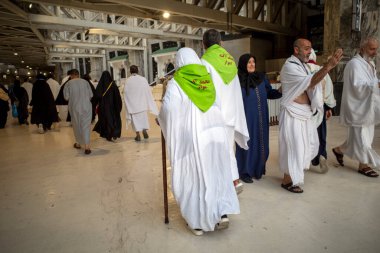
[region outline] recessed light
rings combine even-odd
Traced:
[[[166,19],[168,19],[170,17],[170,13],[166,11],[165,11],[162,16]]]

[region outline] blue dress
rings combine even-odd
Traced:
[[[249,94],[247,94],[246,88],[242,87],[243,104],[244,104],[245,113],[250,139],[248,143],[249,149],[245,150],[236,145],[236,156],[240,179],[248,176],[252,178],[260,179],[266,171],[265,165],[269,155],[269,117],[267,99],[278,99],[283,95],[277,90],[273,89],[268,79],[263,76],[261,83],[254,88],[252,87],[249,88]]]

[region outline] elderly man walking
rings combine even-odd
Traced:
[[[76,141],[74,145],[74,148],[80,149],[83,144],[85,149],[85,154],[91,154],[90,145],[90,129],[92,114],[92,108],[91,99],[93,95],[92,91],[86,80],[80,78],[78,70],[73,69],[70,74],[71,75],[70,79],[65,86],[63,91],[65,99],[69,101],[68,106],[71,117],[71,120]]]
[[[348,128],[348,136],[345,142],[341,145],[332,149],[333,152],[339,164],[344,166],[343,158],[345,154],[353,159],[359,161],[358,173],[362,174],[369,177],[377,177],[380,175],[372,169],[369,165],[376,167],[380,167],[380,157],[372,147],[374,135],[374,128],[376,124],[380,123],[380,108],[379,81],[376,74],[376,68],[373,60],[377,53],[379,42],[374,38],[370,37],[363,40],[360,47],[360,52],[351,59],[347,64],[344,71],[344,81],[340,115],[340,122]]]
[[[302,193],[303,191],[300,187],[304,181],[304,170],[309,168],[311,160],[317,155],[319,145],[317,128],[311,119],[312,115],[318,111],[323,114],[323,100],[322,87],[320,83],[327,74],[332,69],[338,64],[342,57],[343,51],[339,48],[324,66],[317,73],[311,73],[306,64],[309,60],[311,52],[311,42],[305,39],[298,39],[294,42],[293,49],[293,55],[287,59],[281,70],[281,79],[283,95],[280,106],[279,125],[279,153],[280,169],[284,174],[281,186],[285,189],[293,193]]]
[[[182,48],[177,52],[176,59],[177,69],[173,79],[169,80],[158,119],[168,147],[172,170],[172,188],[174,196],[180,208],[182,215],[186,221],[190,230],[196,235],[201,235],[205,232],[228,228],[229,222],[227,215],[240,213],[239,203],[232,182],[228,141],[225,129],[225,124],[220,107],[220,102],[210,75],[202,64],[195,51],[189,48]]]

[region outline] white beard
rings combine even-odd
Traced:
[[[375,58],[376,57],[369,57],[368,55],[364,54],[363,55],[363,59],[368,62],[373,62]]]

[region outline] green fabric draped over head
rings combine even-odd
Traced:
[[[202,112],[206,112],[213,104],[215,102],[216,96],[215,88],[210,75],[207,71],[206,67],[202,65],[198,64],[190,64],[182,67],[177,70],[174,75],[174,79],[189,98]]]
[[[212,65],[219,74],[226,85],[230,84],[230,83],[234,78],[236,75],[238,70],[237,69],[236,64],[233,57],[223,48],[220,46],[216,44],[214,44],[206,50],[205,54],[201,58],[205,60]]]

